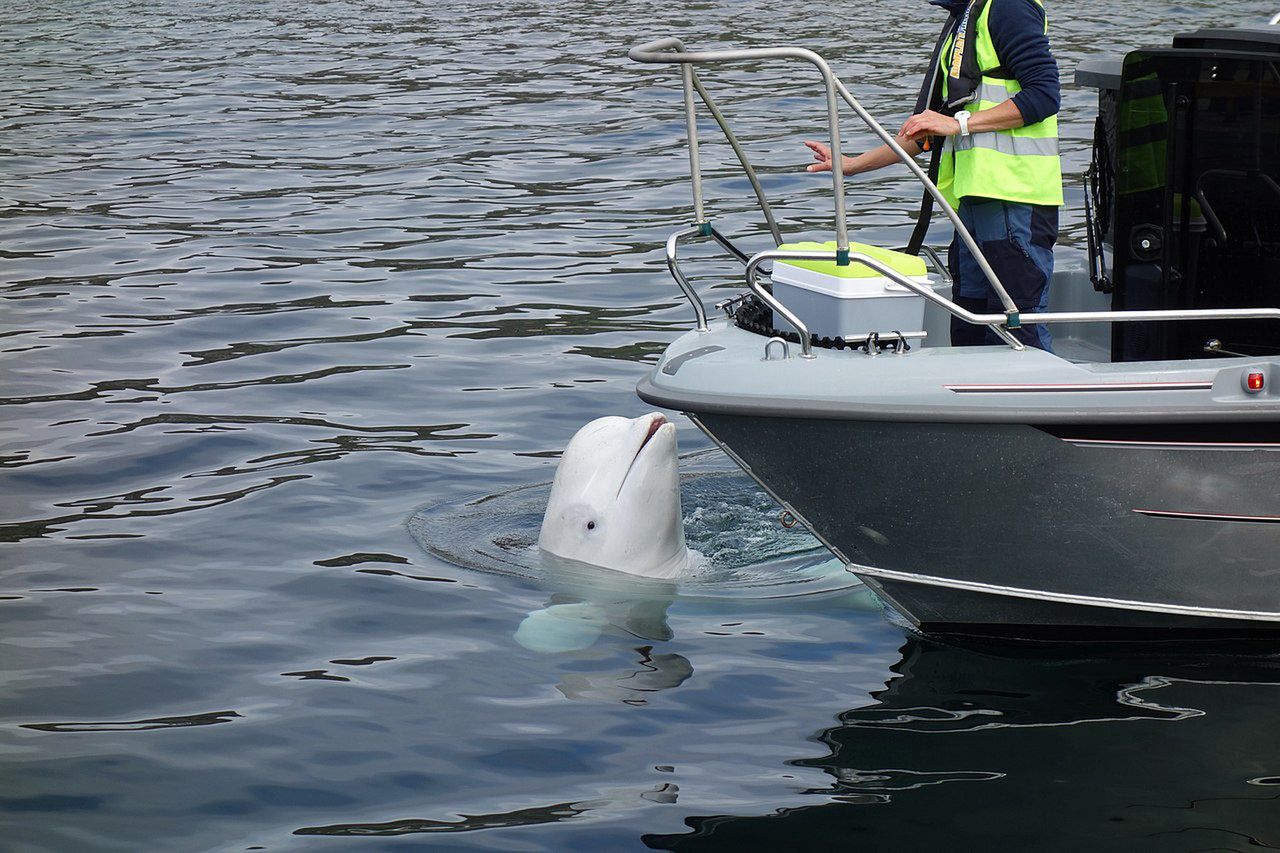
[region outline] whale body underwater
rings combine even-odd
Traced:
[[[688,570],[693,556],[685,542],[677,454],[676,427],[658,412],[636,418],[606,417],[588,422],[571,438],[558,465],[537,543],[541,550],[553,556],[646,578],[671,579]]]

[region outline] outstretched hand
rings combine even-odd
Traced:
[[[803,144],[813,152],[815,162],[806,167],[806,171],[814,173],[831,171],[833,166],[832,154],[829,146],[816,141],[806,140]],[[846,172],[850,158],[842,157],[843,162]]]

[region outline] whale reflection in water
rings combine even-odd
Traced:
[[[825,770],[833,779],[828,787],[805,791],[815,802],[757,817],[709,815],[688,818],[689,834],[645,836],[647,845],[661,849],[822,847],[835,838],[856,839],[869,849],[1114,850],[1264,849],[1280,847],[1280,668],[1280,657],[1245,651],[1167,654],[945,645],[911,637],[893,678],[869,706],[844,711],[837,725],[817,734],[830,755],[788,763]]]
[[[667,610],[678,594],[674,583],[599,571],[594,567],[544,554],[542,559],[555,588],[546,607],[531,612],[517,627],[514,638],[523,648],[546,654],[562,654],[587,650],[606,634],[628,643],[638,640],[640,644],[631,647],[636,659],[627,670],[593,674],[578,672],[565,673],[556,688],[569,699],[614,700],[630,704],[646,704],[645,695],[679,686],[693,674],[692,664],[681,654],[655,651],[654,644],[664,643],[674,636],[667,620]]]

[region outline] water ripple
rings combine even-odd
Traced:
[[[1271,675],[1243,672],[1237,686],[1171,682],[1152,695],[1162,665],[998,661],[982,654],[917,652],[828,566],[819,550],[779,532],[774,508],[744,481],[690,480],[690,537],[718,556],[720,569],[656,609],[598,601],[589,643],[536,652],[516,637],[532,615],[582,611],[527,559],[557,456],[577,427],[596,416],[645,412],[633,389],[646,364],[693,319],[666,272],[661,244],[691,217],[678,73],[625,61],[626,46],[672,32],[703,46],[802,44],[825,54],[867,107],[891,125],[904,117],[938,17],[922,0],[887,0],[844,9],[792,2],[596,4],[555,0],[233,0],[221,3],[7,0],[0,34],[0,590],[5,615],[0,643],[0,803],[7,847],[31,850],[297,848],[300,835],[378,836],[450,831],[453,846],[617,849],[702,843],[688,831],[732,839],[737,815],[764,815],[736,846],[823,846],[841,830],[886,850],[910,846],[923,813],[942,837],[915,847],[1037,849],[1047,827],[1055,844],[1130,849],[1161,832],[1213,825],[1243,833],[1176,837],[1206,845],[1275,838],[1273,814],[1243,799],[1276,776]],[[804,173],[803,139],[823,134],[821,83],[801,64],[743,64],[704,75],[753,158],[788,237],[825,240],[832,227],[829,182]],[[1048,5],[1064,77],[1083,59],[1178,32],[1273,13],[1270,2],[1190,0],[1171,7],[1123,1]],[[772,244],[727,145],[703,123],[706,200],[717,226],[754,251]],[[904,243],[919,192],[900,169],[849,181],[850,221],[858,240]],[[1088,162],[1093,93],[1064,88],[1065,251],[1082,250],[1080,173]],[[743,286],[741,266],[693,248],[688,265],[708,302]],[[1182,717],[1125,703],[1167,694]],[[850,117],[843,128],[853,151],[872,140]],[[1014,833],[968,844],[977,823]],[[681,420],[684,451],[711,446]],[[1183,806],[1113,809],[1119,801]],[[173,717],[172,709],[238,708]],[[428,524],[404,522],[426,504]]]
[[[192,715],[164,717],[134,721],[90,722],[75,722],[23,724],[22,728],[45,732],[70,733],[99,732],[123,732],[146,731],[159,729],[217,725],[230,722],[243,716],[235,711],[221,711]]]

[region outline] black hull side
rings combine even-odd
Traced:
[[[891,423],[828,419],[769,418],[694,413],[693,420],[858,573],[920,629],[937,633],[1064,636],[1126,631],[1233,637],[1280,631],[1280,451],[1259,449],[1087,445],[1041,428],[1016,424]]]
[[[1220,619],[1108,608],[1002,596],[917,584],[887,582],[868,575],[863,578],[871,589],[921,633],[959,641],[970,639],[998,639],[1030,642],[1158,645],[1194,641],[1208,644],[1241,641],[1253,643],[1265,641],[1280,650],[1280,622]]]

